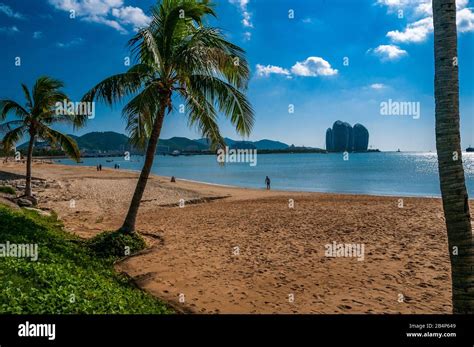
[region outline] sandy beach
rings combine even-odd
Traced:
[[[153,176],[149,181],[140,211],[137,227],[151,245],[148,249],[117,264],[117,270],[126,272],[145,290],[188,311],[200,313],[451,313],[451,284],[446,234],[440,198],[403,198],[403,209],[398,197],[282,192],[217,186],[185,181],[170,182],[169,178]],[[123,220],[136,183],[137,173],[105,168],[99,173],[95,168],[36,163],[33,167],[33,177],[44,182],[33,189],[39,199],[39,208],[55,210],[68,231],[88,239],[100,232],[118,228]],[[325,245],[335,243],[364,245],[364,257],[327,257]],[[0,180],[23,179],[24,163],[0,163]],[[179,206],[180,199],[184,199],[184,207]]]

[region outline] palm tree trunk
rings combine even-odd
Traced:
[[[452,300],[454,313],[474,313],[474,254],[473,233],[470,218],[469,206],[464,174],[461,151],[459,109],[459,89],[457,55],[456,0],[433,0],[435,66],[436,142],[441,190],[447,229],[452,278]]]
[[[35,138],[35,136],[31,134],[30,133],[30,138],[28,148],[27,156],[26,173],[26,181],[25,196],[30,197],[32,196],[31,179],[32,181],[32,157]]]
[[[154,160],[161,130],[165,113],[165,107],[163,102],[158,115],[156,117],[147,147],[144,165],[141,171],[136,187],[125,221],[119,231],[130,234],[134,232],[135,230],[136,219],[141,201]]]

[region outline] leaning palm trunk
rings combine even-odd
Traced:
[[[30,136],[30,140],[29,140],[27,156],[26,171],[25,197],[31,197],[32,195],[32,189],[31,185],[32,177],[32,160],[35,137],[36,136]]]
[[[230,120],[239,135],[248,136],[253,125],[253,110],[244,93],[247,89],[250,72],[244,52],[241,48],[226,40],[220,31],[204,24],[204,17],[215,16],[212,3],[208,0],[164,0],[158,1],[151,11],[152,20],[148,26],[140,30],[128,43],[138,64],[123,73],[108,77],[87,92],[83,97],[84,101],[100,100],[110,105],[115,104],[126,97],[132,97],[123,109],[122,114],[127,121],[127,126],[132,144],[139,148],[147,146],[144,165],[141,173],[126,217],[120,231],[133,234],[140,204],[153,163],[165,114],[172,111],[174,99],[182,99],[189,125],[196,127],[205,138],[209,139],[213,148],[226,146],[218,125],[218,113],[222,114]]]
[[[128,212],[120,231],[126,233],[133,233],[135,229],[136,220],[140,204],[146,187],[147,181],[149,177],[156,153],[156,151],[163,123],[165,112],[165,108],[163,105],[156,117],[148,143],[146,152],[144,165],[141,171]]]
[[[459,115],[459,90],[457,56],[456,0],[433,0],[434,39],[435,59],[436,142],[439,166],[440,184],[447,229],[452,278],[452,300],[454,313],[474,313],[474,247],[468,200],[461,153]]]

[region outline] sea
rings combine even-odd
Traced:
[[[175,176],[176,178],[222,185],[264,189],[266,175],[271,179],[271,188],[278,190],[377,195],[439,197],[440,193],[437,159],[436,153],[406,152],[377,152],[372,153],[352,153],[345,157],[342,153],[321,154],[317,153],[305,154],[257,154],[256,163],[244,162],[228,162],[223,165],[219,163],[214,155],[170,156],[156,155],[151,173],[163,176]],[[100,163],[104,167],[114,168],[115,163],[120,165],[120,170],[141,170],[144,160],[143,156],[132,156],[128,158],[124,157],[104,158],[84,158],[82,163],[78,164],[69,159],[60,159],[61,164],[95,166]],[[474,199],[474,153],[462,153],[467,187],[470,197]]]

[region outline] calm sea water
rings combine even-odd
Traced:
[[[326,192],[360,194],[415,196],[440,196],[436,153],[385,153],[350,154],[349,160],[344,161],[342,154],[272,154],[258,155],[257,165],[252,167],[247,163],[227,163],[224,167],[218,164],[215,156],[156,156],[152,171],[155,174],[211,183],[263,189],[265,176],[270,176],[272,184],[272,189],[298,191]],[[70,160],[61,160],[62,164],[95,166],[100,163],[105,167],[112,167],[118,163],[121,169],[140,170],[143,164],[143,157],[132,156],[130,162],[122,158],[85,158],[83,163],[77,164]],[[463,153],[467,185],[470,197],[474,199],[474,153]],[[106,159],[112,159],[114,162],[106,162]]]

